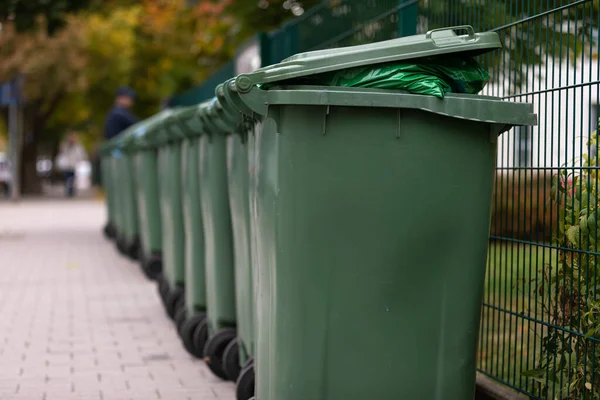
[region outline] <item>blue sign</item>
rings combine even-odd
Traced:
[[[16,104],[22,102],[21,94],[22,78],[20,75],[19,77],[10,81],[0,84],[0,106],[6,106]]]

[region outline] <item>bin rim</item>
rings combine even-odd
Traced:
[[[147,147],[148,134],[150,135],[154,127],[163,116],[164,111],[161,111],[133,125],[128,129],[132,130],[129,137],[124,143],[124,149],[128,152],[134,152]]]
[[[267,116],[269,105],[336,106],[376,108],[394,108],[400,110],[418,110],[454,118],[506,126],[499,133],[503,132],[514,126],[528,126],[537,125],[537,116],[534,112],[534,104],[508,101],[495,97],[479,95],[448,93],[443,100],[433,96],[412,94],[395,90],[383,89],[341,87],[319,86],[283,86],[265,90],[254,87],[247,93],[236,92],[230,85],[226,87],[232,97],[237,97],[238,102],[243,102],[252,117]]]
[[[132,151],[138,151],[150,149],[157,147],[162,143],[161,139],[157,140],[156,135],[159,134],[163,120],[172,113],[172,109],[165,109],[155,114],[143,121],[147,123],[145,126],[136,132],[136,136],[132,146]]]
[[[206,129],[204,130],[209,134],[220,134],[225,135],[230,133],[234,128],[224,114],[223,109],[217,98],[215,96],[208,105],[198,115]]]
[[[193,105],[195,106],[184,107],[178,112],[173,113],[171,118],[175,120],[178,125],[186,138],[196,137],[202,134],[203,132],[202,124],[197,115],[197,110],[200,105]],[[198,125],[195,128],[190,126],[190,120],[191,122]]]
[[[489,32],[475,33],[473,27],[468,25],[463,25],[430,30],[424,34],[410,36],[363,45],[343,47],[334,49],[320,50],[296,54],[276,64],[261,68],[252,73],[242,74],[234,78],[239,91],[247,91],[255,85],[285,81],[305,76],[346,69],[355,67],[393,62],[414,60],[428,57],[452,54],[460,54],[472,56],[479,55],[502,47],[499,36],[496,32]],[[467,35],[457,35],[455,31],[467,31]]]
[[[235,105],[234,101],[229,94],[229,92],[224,87],[234,80],[235,83],[235,78],[232,78],[218,85],[215,90],[215,95],[218,102],[223,111],[228,117],[231,123],[238,125],[244,123],[244,115],[240,109]]]

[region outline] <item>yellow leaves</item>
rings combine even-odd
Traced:
[[[159,65],[162,71],[166,72],[170,71],[173,65],[173,63],[171,59],[169,58],[165,58],[160,61]]]
[[[176,25],[178,17],[186,10],[186,4],[185,0],[144,0],[142,3],[143,13],[141,23],[142,21],[142,29],[146,32],[154,34],[168,34],[173,32],[173,27]]]
[[[82,70],[88,65],[82,36],[83,26],[75,17],[69,17],[64,29],[49,37],[45,31],[44,24],[38,25],[38,31],[18,33],[11,29],[4,30],[0,38],[0,80],[10,79],[19,74],[25,75],[24,89],[26,97],[30,100],[34,100],[50,98],[61,92],[66,91],[83,90],[86,86],[86,81],[82,75]]]
[[[86,26],[86,37],[88,50],[92,56],[100,58],[99,62],[116,62],[120,73],[129,72],[131,61],[135,54],[135,46],[136,38],[135,31],[139,23],[141,8],[137,6],[125,8],[117,8],[106,16],[98,14],[92,14],[85,18]]]

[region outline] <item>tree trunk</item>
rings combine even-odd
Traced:
[[[23,121],[24,125],[23,130],[21,161],[21,190],[24,195],[42,195],[42,182],[37,172],[38,150],[39,139],[44,131],[47,121],[59,106],[64,96],[64,92],[59,92],[46,102],[40,100],[27,105],[24,110],[24,116]]]
[[[42,195],[42,185],[37,173],[37,160],[38,152],[36,140],[35,140],[23,145],[21,155],[21,190],[23,195]]]
[[[21,141],[20,180],[22,194],[28,196],[42,195],[42,185],[37,173],[38,143],[37,139],[43,127],[38,122],[37,116],[39,107],[33,106],[26,106],[24,112],[22,135]]]

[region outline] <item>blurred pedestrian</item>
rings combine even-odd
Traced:
[[[138,121],[138,119],[132,114],[131,109],[134,103],[135,97],[135,93],[132,88],[122,87],[117,90],[115,104],[113,108],[110,111],[106,119],[105,128],[105,139],[109,140],[116,136],[124,130]]]
[[[77,166],[83,161],[87,160],[87,155],[83,146],[79,141],[77,133],[71,130],[68,134],[66,140],[61,144],[59,154],[56,163],[57,167],[63,174],[65,182],[65,193],[67,197],[74,197],[76,192],[75,182]]]
[[[115,104],[108,114],[105,123],[104,139],[109,140],[120,134],[121,132],[137,122],[139,120],[132,114],[131,109],[135,100],[135,91],[128,87],[123,86],[118,89],[116,93]],[[101,163],[100,157],[96,154],[94,161],[94,166],[96,179],[96,183],[102,188]]]

